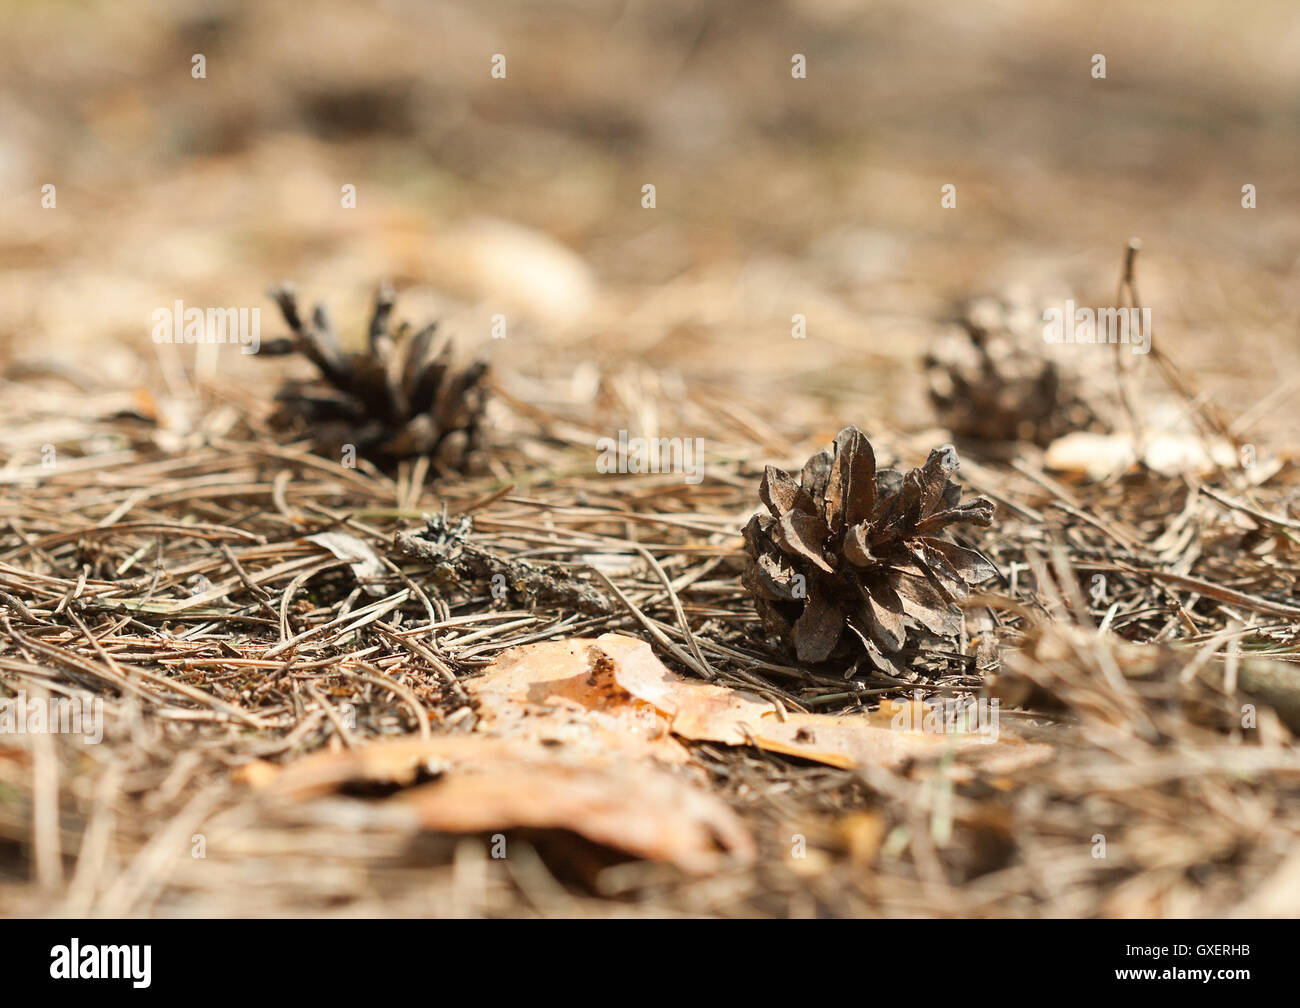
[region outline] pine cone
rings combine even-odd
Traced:
[[[832,449],[815,454],[805,465],[798,483],[783,470],[768,465],[760,486],[761,500],[771,514],[756,514],[744,529],[747,563],[742,579],[767,630],[784,638],[801,662],[812,663],[875,652],[893,655],[903,648],[909,629],[921,627],[942,637],[959,633],[963,614],[957,604],[967,599],[970,587],[991,577],[996,569],[978,553],[937,537],[945,527],[964,522],[986,527],[992,523],[993,503],[981,497],[959,504],[961,487],[950,479],[958,464],[951,447],[931,452],[925,466],[905,474],[889,469],[877,471],[873,449],[861,431],[851,425],[840,432]]]
[[[1022,306],[986,297],[973,303],[965,312],[959,330],[950,331],[934,342],[924,360],[930,383],[930,396],[941,422],[958,437],[993,444],[1025,440],[1043,446],[1070,431],[1093,427],[1097,416],[1081,395],[1079,376],[1065,371],[1043,353],[1040,316]]]
[[[316,305],[309,323],[302,318],[293,290],[283,287],[270,291],[294,337],[263,344],[262,352],[268,356],[299,351],[317,366],[321,379],[307,382],[288,381],[276,397],[281,406],[271,419],[273,424],[311,435],[318,453],[337,458],[347,444],[386,470],[402,459],[427,454],[442,468],[463,471],[472,465],[483,446],[486,362],[478,361],[463,369],[452,367],[452,343],[444,341],[435,349],[436,322],[428,324],[412,335],[406,323],[389,328],[395,297],[386,286],[377,290],[366,352],[343,353],[323,305]]]

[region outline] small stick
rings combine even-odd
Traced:
[[[1115,346],[1115,357],[1117,372],[1117,383],[1121,400],[1133,430],[1135,454],[1140,463],[1145,457],[1143,427],[1136,404],[1136,390],[1132,372],[1132,361],[1126,362],[1121,350],[1121,344],[1117,342]],[[1130,239],[1125,251],[1124,262],[1115,300],[1117,308],[1124,306],[1125,291],[1129,296],[1129,306],[1136,309],[1140,304],[1136,290],[1135,269],[1137,255],[1141,248],[1141,240],[1135,237]],[[1149,346],[1153,335],[1149,332],[1145,334]]]

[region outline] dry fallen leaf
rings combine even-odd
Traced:
[[[445,779],[400,793],[395,800],[413,806],[424,828],[452,832],[479,832],[524,827],[572,830],[597,843],[647,859],[670,862],[688,873],[705,874],[721,868],[729,855],[739,863],[752,863],[756,851],[746,827],[725,803],[703,789],[653,765],[590,766],[536,758],[526,763],[513,759],[485,763]]]
[[[893,717],[914,702],[886,705],[874,715],[850,717],[797,713],[779,716],[773,705],[750,693],[681,678],[659,662],[646,642],[618,633],[594,639],[576,638],[511,648],[465,686],[480,715],[476,733],[390,740],[348,751],[316,754],[279,769],[260,762],[245,767],[241,777],[254,788],[284,801],[310,801],[361,784],[397,786],[400,790],[378,803],[385,815],[407,811],[413,828],[470,833],[517,828],[563,829],[641,858],[669,862],[690,873],[708,873],[730,860],[750,864],[756,855],[753,839],[738,816],[686,769],[691,754],[679,739],[749,745],[845,768],[866,765],[889,766],[956,753],[1003,772],[1047,758],[1051,748],[1004,737],[990,743],[975,736],[898,729]]]
[[[971,734],[945,734],[894,728],[892,707],[869,717],[790,713],[781,718],[773,705],[752,694],[680,678],[656,659],[647,642],[617,634],[605,634],[595,642],[615,663],[614,678],[631,695],[659,709],[669,720],[673,733],[692,740],[708,740],[733,745],[753,744],[757,747],[845,768],[866,765],[893,767],[913,759],[936,758],[949,752],[974,753],[980,765],[1006,772],[1047,759],[1053,750],[1045,745],[1028,743],[1004,734],[995,740]],[[919,717],[909,723],[924,724]]]
[[[488,735],[448,735],[428,739],[406,738],[377,742],[352,751],[318,753],[278,769],[262,761],[244,767],[241,776],[244,781],[277,801],[301,802],[334,794],[355,785],[398,785],[406,788],[377,803],[356,802],[359,806],[376,805],[376,820],[392,821],[392,812],[408,812],[410,827],[452,833],[475,833],[526,827],[566,830],[640,858],[671,863],[689,873],[713,872],[728,862],[751,864],[757,853],[748,829],[726,803],[684,777],[650,763],[599,758],[592,749],[576,754],[551,749],[529,738],[509,739]],[[411,787],[423,775],[437,779]]]
[[[983,744],[977,738],[895,730],[877,719],[794,713],[779,718],[773,705],[753,694],[681,678],[664,666],[645,641],[611,632],[596,639],[575,638],[508,649],[482,675],[465,683],[467,693],[479,702],[480,728],[494,733],[604,755],[648,756],[673,764],[687,763],[690,753],[674,736],[694,741],[712,741],[735,746],[748,745],[846,768],[864,764],[893,767],[910,759]]]
[[[563,745],[607,756],[652,757],[664,763],[678,765],[688,763],[690,752],[670,733],[669,720],[656,706],[630,694],[615,678],[616,663],[596,639],[573,638],[507,649],[482,675],[466,682],[466,692],[477,701],[480,730],[515,738],[525,738],[549,746]],[[659,665],[647,648],[650,660]]]

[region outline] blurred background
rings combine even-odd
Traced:
[[[273,388],[286,363],[152,343],[152,311],[168,305],[262,307],[264,340],[283,331],[265,289],[291,279],[308,300],[328,300],[343,328],[358,333],[376,282],[396,282],[403,316],[438,315],[469,351],[486,355],[519,396],[580,395],[613,368],[633,368],[667,399],[679,379],[723,390],[780,429],[833,432],[844,422],[910,428],[932,423],[917,362],[931,336],[964,298],[1016,288],[1030,296],[1112,304],[1124,243],[1142,237],[1139,284],[1161,348],[1230,408],[1245,409],[1296,373],[1300,312],[1300,7],[1286,0],[1160,4],[1049,0],[854,2],[850,0],[585,0],[581,2],[247,2],[7,0],[0,42],[0,374],[140,397],[149,390]],[[1263,425],[1292,438],[1294,409],[1282,397]],[[9,442],[5,460],[33,462],[38,445]],[[491,316],[507,315],[508,339],[490,339]],[[807,317],[807,340],[791,339],[791,315]],[[1244,184],[1256,186],[1258,208],[1242,209]],[[940,207],[943,185],[956,186],[956,209]],[[56,208],[42,208],[42,186],[55,185]],[[1093,78],[1094,53],[1106,57],[1106,79]],[[794,55],[806,57],[806,79],[791,76]],[[642,208],[644,185],[655,185],[655,208]],[[505,56],[505,78],[492,77],[494,54]],[[355,209],[342,206],[343,186],[355,186]]]

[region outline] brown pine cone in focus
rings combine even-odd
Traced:
[[[958,464],[952,447],[932,451],[924,467],[903,474],[891,469],[877,471],[873,448],[860,430],[852,426],[840,431],[832,448],[811,457],[797,482],[783,470],[768,465],[760,486],[760,496],[769,513],[755,515],[744,529],[747,563],[742,579],[767,630],[783,638],[803,663],[819,663],[833,658],[850,661],[864,653],[891,655],[903,648],[910,628],[921,627],[940,636],[955,636],[961,629],[962,612],[958,605],[967,598],[970,588],[995,574],[995,568],[978,553],[939,537],[947,526],[966,523],[987,527],[992,523],[994,505],[982,497],[960,503],[961,487],[950,479]]]

